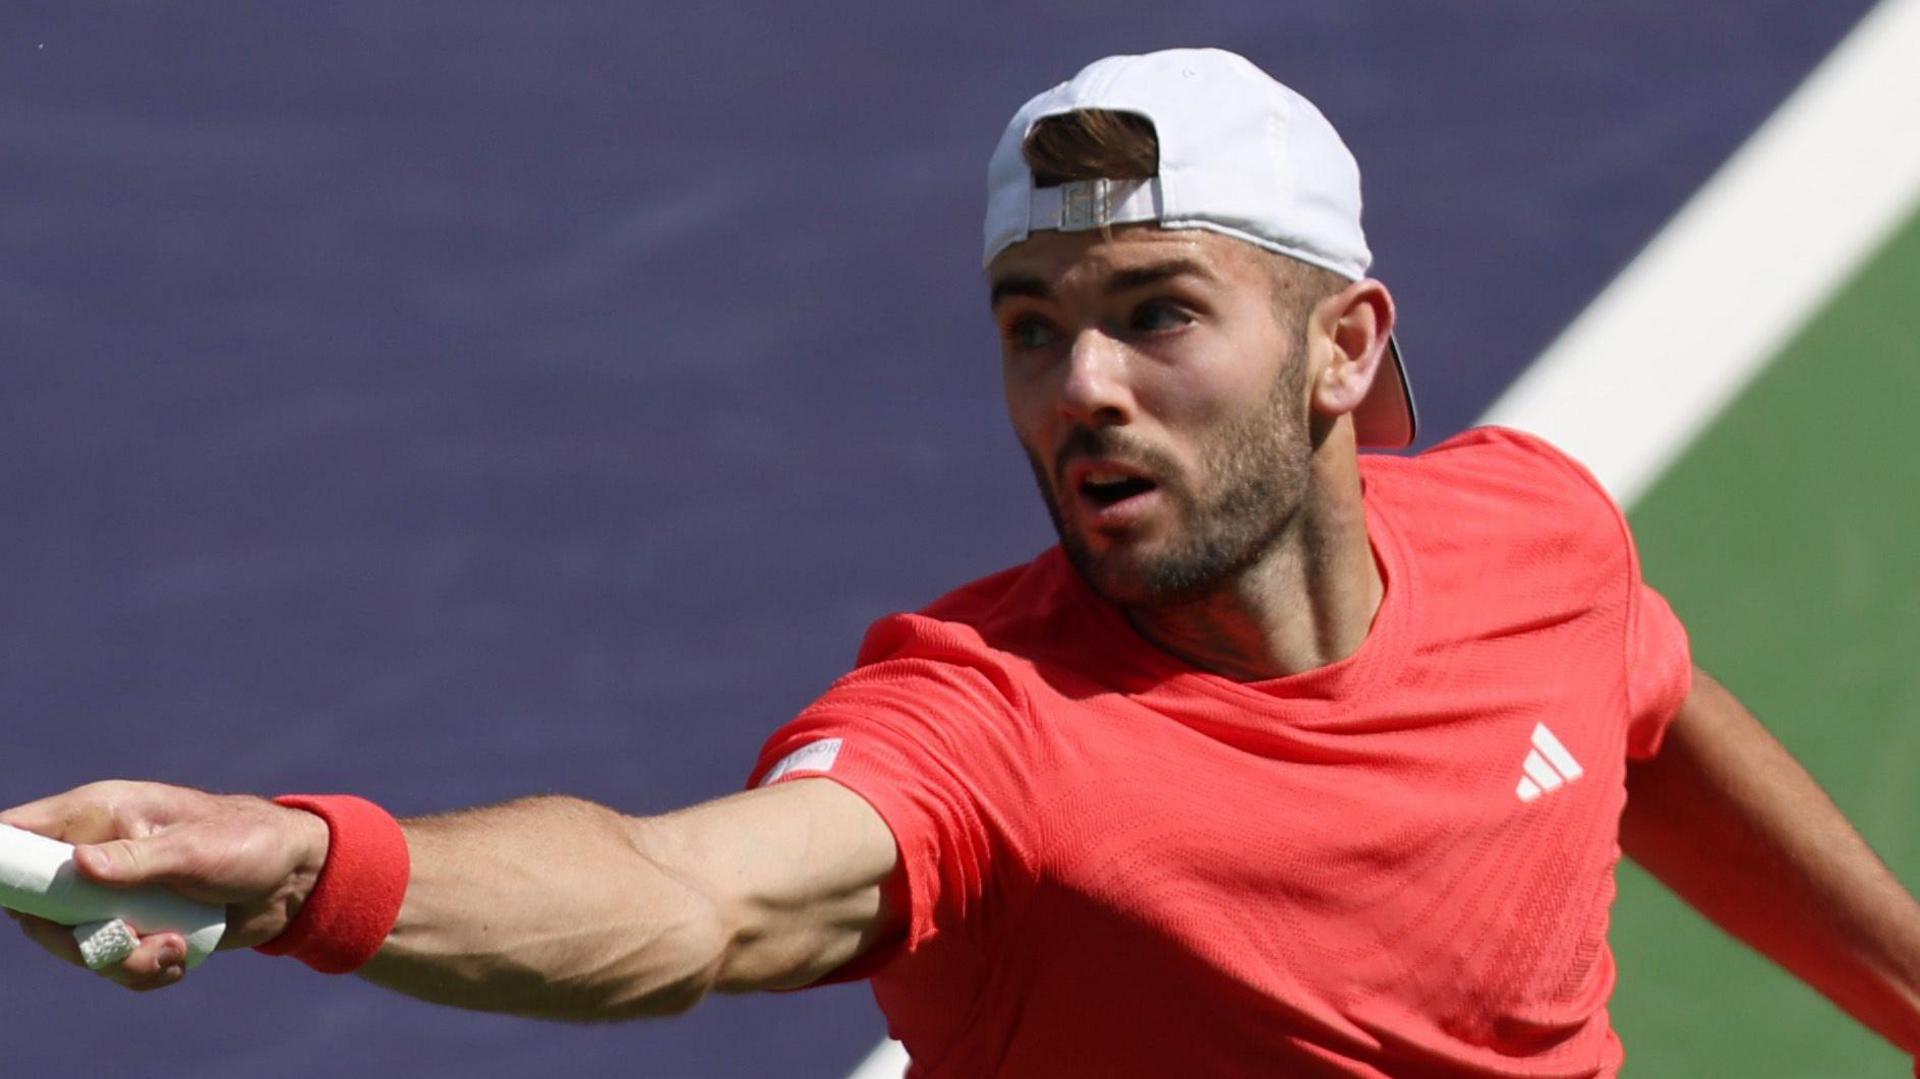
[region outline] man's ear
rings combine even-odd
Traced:
[[[1382,282],[1369,278],[1356,281],[1318,302],[1309,317],[1319,362],[1315,366],[1311,397],[1314,411],[1330,419],[1353,413],[1365,397],[1381,367],[1395,320],[1395,306],[1390,293]]]

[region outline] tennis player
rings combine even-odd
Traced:
[[[1358,453],[1412,442],[1415,421],[1387,286],[1369,276],[1356,163],[1318,110],[1237,55],[1201,49],[1101,60],[1019,110],[991,159],[984,256],[1010,417],[1061,538],[1057,549],[871,627],[854,670],[769,740],[743,794],[644,820],[556,796],[402,822],[352,796],[244,797],[130,782],[99,783],[8,811],[3,820],[77,843],[80,871],[108,884],[157,883],[230,908],[229,946],[255,946],[455,1007],[603,1019],[680,1012],[707,995],[867,978],[920,1076],[1610,1076],[1624,1060],[1606,1008],[1616,978],[1605,935],[1621,847],[1688,901],[1909,1053],[1920,1049],[1920,909],[1812,781],[1726,689],[1693,666],[1683,626],[1641,576],[1624,518],[1581,466],[1535,438],[1505,430],[1472,430],[1413,458]],[[136,990],[181,978],[185,942],[159,932],[109,976]],[[66,929],[26,919],[30,936],[74,959]]]

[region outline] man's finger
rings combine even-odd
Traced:
[[[10,808],[0,813],[0,823],[24,830],[58,839],[65,839],[66,828],[70,803],[66,803],[63,796],[54,796]]]
[[[184,976],[187,951],[186,941],[176,933],[161,933],[142,939],[135,952],[119,964],[101,972],[122,986],[137,991],[147,991],[166,987],[176,983]]]
[[[96,973],[128,989],[143,992],[166,987],[177,983],[184,977],[187,952],[187,942],[177,933],[162,933],[142,938],[134,953],[120,963]],[[28,915],[19,915],[17,919],[25,936],[53,955],[85,970],[85,966],[71,928]]]
[[[127,797],[129,784],[108,781],[85,786],[17,806],[0,813],[0,822],[73,844],[98,842],[116,838],[116,805]]]

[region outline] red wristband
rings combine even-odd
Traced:
[[[331,847],[320,873],[300,912],[280,935],[255,947],[267,955],[290,955],[321,973],[351,973],[367,963],[382,945],[398,917],[410,877],[410,858],[405,834],[396,820],[377,804],[351,795],[283,795],[273,800],[280,805],[312,812],[327,822]]]

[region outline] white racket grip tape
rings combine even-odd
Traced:
[[[139,937],[161,932],[179,932],[187,941],[187,967],[195,967],[212,952],[225,932],[224,909],[196,902],[159,888],[111,888],[78,878],[70,844],[0,824],[0,906],[69,926],[122,919]]]

